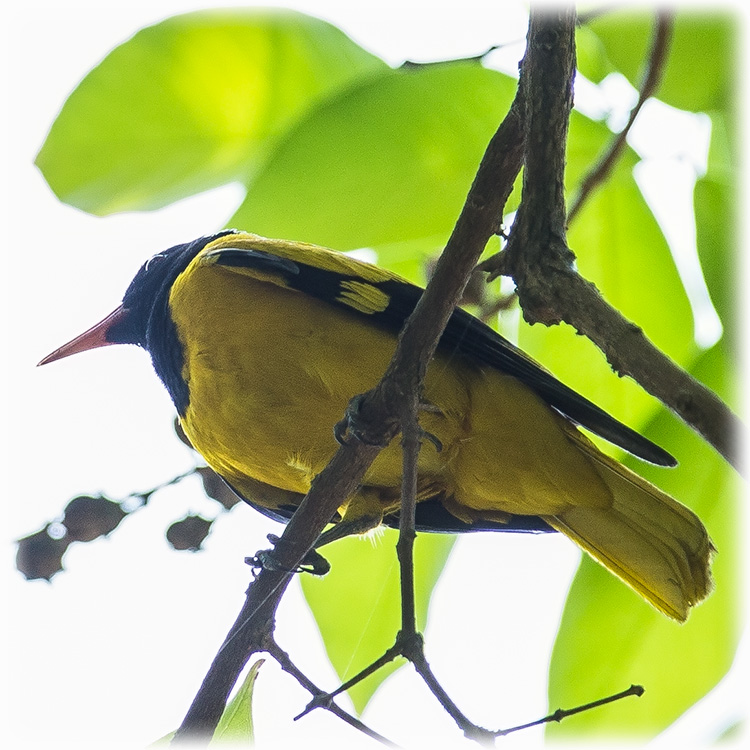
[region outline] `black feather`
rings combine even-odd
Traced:
[[[674,466],[678,463],[668,452],[614,418],[605,411],[561,382],[487,325],[465,311],[458,308],[452,315],[438,345],[446,353],[458,353],[483,366],[489,366],[515,377],[529,387],[547,403],[569,419],[643,460],[662,466]],[[217,262],[227,266],[254,267],[264,271],[273,270],[283,275],[288,286],[357,315],[366,316],[369,321],[397,334],[417,304],[423,290],[407,282],[393,279],[367,283],[381,290],[390,300],[385,310],[365,313],[357,310],[341,298],[342,282],[362,280],[355,275],[347,275],[279,257],[261,251],[232,249],[211,251],[219,258]]]

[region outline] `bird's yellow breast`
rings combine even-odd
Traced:
[[[256,277],[214,265],[201,265],[199,257],[173,284],[169,306],[184,352],[183,374],[191,398],[182,422],[190,440],[213,468],[239,489],[245,476],[284,489],[304,494],[337,449],[332,427],[342,418],[350,398],[375,386],[394,352],[396,337],[359,316],[284,286],[282,280]],[[481,369],[464,359],[439,352],[428,370],[424,392],[426,407],[420,414],[420,425],[440,442],[442,450],[426,440],[420,455],[420,490],[422,498],[441,493],[453,497],[463,514],[552,514],[573,503],[603,507],[611,501],[608,490],[559,426],[559,417],[522,383],[493,369]],[[378,494],[384,507],[398,504],[402,457],[396,442],[382,452],[365,477],[365,485]]]
[[[375,327],[363,326],[355,316],[304,294],[213,266],[192,268],[173,285],[169,304],[184,351],[183,376],[189,386],[190,402],[182,423],[194,446],[218,472],[231,481],[247,476],[287,490],[306,493],[312,478],[324,467],[337,448],[332,428],[342,417],[350,398],[375,386],[384,371],[396,345],[394,336]],[[423,450],[420,469],[425,479],[441,472],[461,436],[461,417],[468,412],[468,395],[451,369],[445,367],[440,375],[443,413],[426,413],[423,425],[443,443],[443,451]],[[400,451],[395,446],[383,452],[366,477],[371,484],[398,487],[401,470]]]

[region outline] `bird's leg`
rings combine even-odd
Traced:
[[[318,538],[314,546],[314,550],[339,539],[352,535],[361,535],[379,526],[382,521],[383,515],[381,511],[378,515],[365,515],[352,519],[344,519],[322,533]]]
[[[378,491],[374,488],[361,488],[349,503],[342,519],[319,536],[312,549],[294,569],[283,568],[276,560],[273,549],[258,551],[255,556],[245,559],[246,563],[257,569],[262,568],[293,573],[306,572],[321,576],[329,572],[331,564],[316,550],[331,542],[355,534],[363,534],[379,526],[383,518],[383,508]],[[274,545],[280,540],[276,535],[269,534],[267,538]]]
[[[353,439],[367,445],[385,448],[396,433],[397,422],[393,424],[390,431],[381,429],[379,419],[374,425],[369,423],[366,417],[362,412],[362,405],[367,394],[359,394],[351,399],[346,409],[344,418],[335,425],[333,430],[336,441],[341,445],[347,445]],[[373,426],[377,427],[373,434],[369,433]]]
[[[249,565],[255,570],[262,569],[292,573],[300,573],[305,572],[322,577],[330,571],[330,565],[327,560],[314,549],[310,550],[295,568],[286,568],[280,565],[275,556],[275,545],[279,542],[279,537],[273,534],[268,534],[267,539],[274,546],[270,549],[258,551],[253,557],[245,558],[245,563]]]

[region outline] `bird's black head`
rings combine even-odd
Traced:
[[[182,376],[184,355],[174,322],[169,312],[169,293],[174,282],[201,250],[213,240],[230,232],[226,231],[215,235],[200,238],[190,243],[175,246],[155,255],[143,264],[126,291],[121,305],[126,314],[108,330],[107,339],[113,343],[132,343],[143,347],[150,353],[155,370],[167,389],[180,415],[184,415],[189,402],[188,386]]]
[[[123,296],[122,307],[126,314],[109,328],[106,335],[107,341],[114,344],[136,344],[151,351],[158,342],[159,331],[162,327],[159,319],[168,316],[168,301],[170,289],[177,278],[204,247],[217,238],[235,231],[228,230],[217,234],[200,238],[189,243],[174,246],[153,256],[143,264],[133,279]]]
[[[99,323],[43,359],[39,364],[45,364],[82,351],[111,344],[134,344],[145,348],[151,355],[155,370],[167,388],[180,414],[184,414],[189,400],[187,385],[182,378],[183,352],[174,323],[169,313],[169,293],[174,282],[201,250],[215,239],[235,231],[227,230],[220,233],[198,239],[190,243],[175,246],[157,254],[144,263],[125,292],[121,306]]]

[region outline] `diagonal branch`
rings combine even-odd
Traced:
[[[499,737],[544,724],[554,722],[560,722],[567,717],[618,701],[624,698],[632,696],[640,697],[645,693],[644,688],[639,685],[631,685],[630,687],[616,694],[569,709],[558,709],[552,713],[540,719],[506,729],[495,731],[494,736]]]
[[[408,399],[419,393],[420,384],[443,329],[459,299],[469,276],[489,238],[493,235],[520,168],[523,150],[523,109],[519,93],[503,122],[489,144],[455,227],[428,286],[401,333],[396,351],[385,375],[378,386],[357,402],[357,432],[362,438],[340,446],[330,463],[315,479],[308,494],[298,508],[275,548],[275,557],[281,569],[292,570],[297,567],[340,505],[352,494],[378,453],[400,431],[399,421]],[[209,739],[218,723],[228,696],[244,665],[253,653],[262,649],[266,636],[272,632],[275,610],[290,579],[289,572],[263,569],[248,589],[245,603],[210,668],[175,737],[175,741]]]
[[[275,548],[275,557],[280,570],[263,568],[247,590],[245,603],[217,654],[173,741],[208,739],[212,736],[224,709],[229,694],[245,664],[253,653],[263,650],[267,636],[273,632],[275,610],[293,574],[286,572],[297,568],[343,500],[353,493],[362,476],[380,450],[372,445],[353,441],[347,445],[342,445],[326,468],[314,481],[310,491],[290,521]]]
[[[615,135],[611,142],[591,171],[584,178],[568,212],[568,225],[572,222],[589,196],[598,185],[605,181],[625,147],[628,135],[644,103],[653,95],[660,84],[672,37],[674,21],[672,12],[662,10],[658,12],[648,63],[640,89],[638,101],[631,111],[628,121],[622,131]]]

